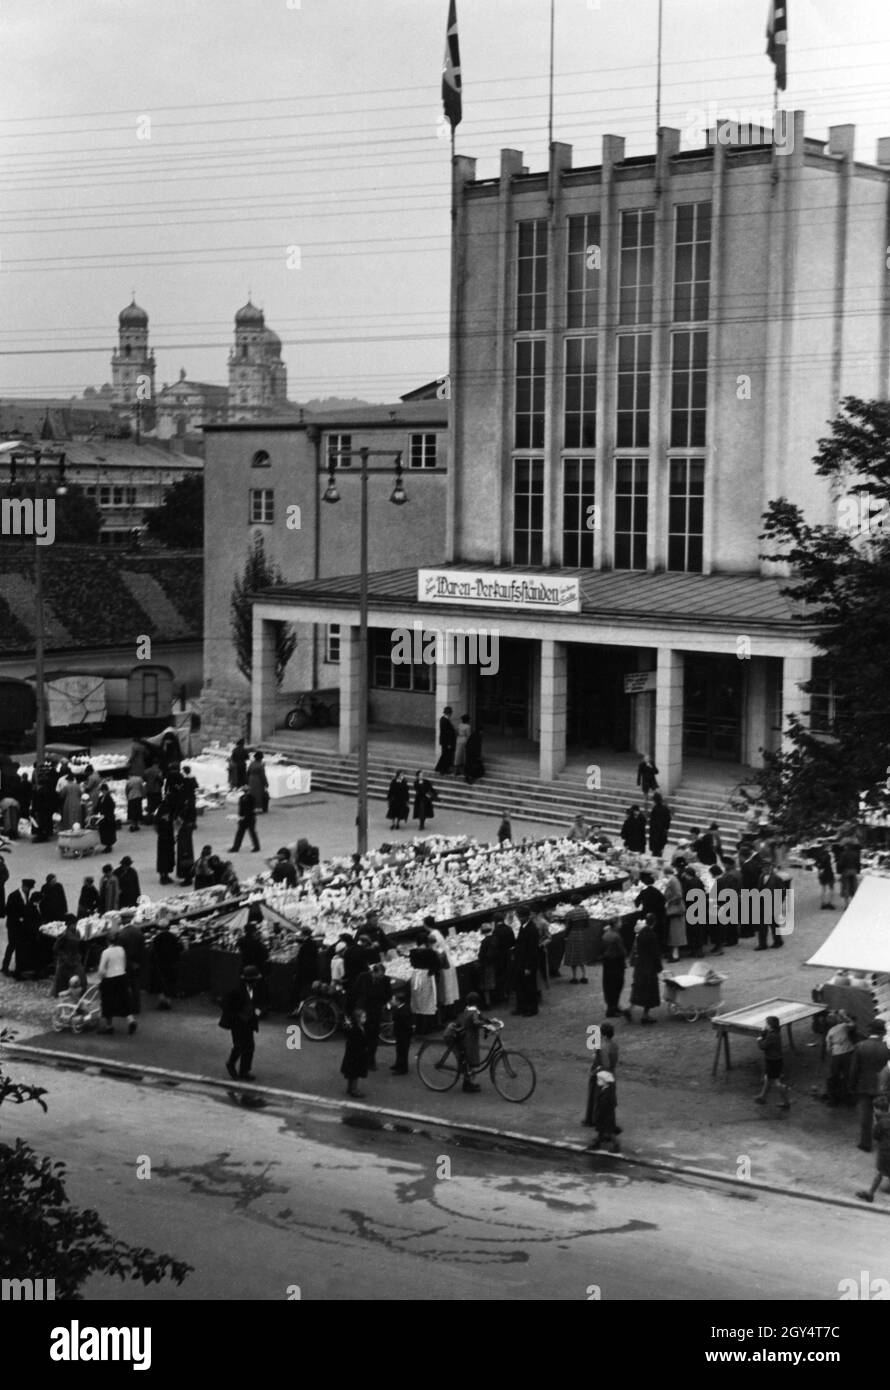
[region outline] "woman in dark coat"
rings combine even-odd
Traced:
[[[523,909],[521,913],[522,921],[518,931],[513,958],[516,975],[516,1008],[515,1013],[524,1016],[535,1016],[538,1012],[538,993],[537,982],[539,939],[538,929],[529,910]]]
[[[112,848],[116,841],[115,805],[106,783],[102,783],[95,813],[99,816],[98,831],[102,847],[107,850]]]
[[[66,896],[63,886],[59,882],[54,874],[49,873],[40,890],[42,917],[43,923],[55,922],[65,920],[68,914],[68,908]]]
[[[161,883],[166,885],[172,882],[171,875],[176,863],[173,814],[169,802],[165,796],[158,807],[155,817],[155,825],[157,836],[157,844],[156,867],[159,874]]]
[[[78,920],[95,915],[99,910],[99,896],[93,876],[86,876],[78,898],[77,915]]]
[[[346,1038],[344,1054],[340,1069],[347,1082],[347,1094],[352,1097],[361,1098],[363,1094],[357,1088],[358,1079],[366,1077],[368,1073],[367,1048],[364,1027],[364,1015],[358,1010],[354,1010],[345,1022]]]
[[[501,1002],[507,998],[510,966],[515,939],[514,931],[502,916],[495,919],[492,936],[493,947],[491,954],[491,963],[493,967],[495,980],[494,993],[494,1002]]]
[[[191,883],[194,872],[195,862],[193,838],[194,823],[187,818],[182,821],[176,836],[176,874],[184,886]]]
[[[649,840],[650,852],[655,856],[660,857],[663,853],[668,837],[671,820],[671,813],[669,807],[665,804],[661,793],[655,792],[653,798],[653,804],[649,820]]]
[[[407,821],[409,815],[410,801],[410,792],[407,780],[402,771],[397,771],[389,786],[387,795],[388,807],[387,814],[391,824],[390,829],[399,829],[401,820]]]
[[[646,819],[638,805],[632,805],[621,830],[621,836],[628,851],[641,853],[645,851],[646,831]]]
[[[642,1007],[642,1024],[655,1023],[649,1016],[649,1011],[660,1004],[659,977],[662,967],[662,960],[655,928],[654,914],[648,912],[644,923],[638,924],[631,959],[633,974],[630,1000],[631,1008],[627,1014],[632,1022],[632,1006]]]
[[[484,764],[482,760],[482,744],[481,733],[477,730],[473,730],[467,739],[465,752],[464,771],[466,783],[471,784],[485,776]]]
[[[419,822],[419,829],[424,830],[426,820],[434,818],[433,802],[438,798],[431,782],[418,770],[414,783],[414,795],[413,818]]]

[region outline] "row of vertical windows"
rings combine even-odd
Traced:
[[[672,336],[670,425],[670,448],[700,448],[706,443],[707,330],[675,332]],[[650,443],[651,370],[651,334],[626,334],[618,336],[615,436],[617,448],[646,449]],[[567,449],[594,448],[596,441],[597,339],[577,337],[565,339],[563,447]],[[514,425],[514,449],[543,448],[545,428],[546,343],[542,340],[523,339],[516,342]]]
[[[673,317],[675,322],[705,321],[709,311],[711,221],[711,203],[703,202],[675,206]],[[623,325],[649,324],[653,321],[655,270],[655,211],[637,208],[621,212],[618,264],[619,280],[618,322]],[[597,213],[570,216],[567,220],[566,327],[583,328],[597,326],[599,306],[601,219]],[[544,218],[518,222],[516,331],[540,331],[546,327],[547,299],[547,222]]]
[[[704,505],[704,462],[699,459],[672,459],[669,464],[668,531],[667,570],[701,572],[703,563]],[[648,560],[649,500],[649,460],[640,458],[618,459],[615,464],[613,543],[613,564],[616,569],[646,570]],[[593,459],[567,459],[563,461],[562,524],[562,566],[591,569],[594,564],[594,537],[597,525],[595,497],[595,463]],[[514,461],[513,522],[513,563],[519,565],[543,564],[545,468],[543,459],[518,459]]]
[[[437,445],[437,433],[428,433],[409,434],[408,466],[413,469],[435,468],[438,462]],[[327,453],[329,465],[333,463],[335,467],[348,468],[352,466],[354,454],[351,434],[342,434],[335,433],[327,435]]]

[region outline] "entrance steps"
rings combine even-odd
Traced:
[[[642,801],[632,776],[602,769],[602,787],[587,791],[585,766],[570,766],[553,782],[543,782],[535,775],[532,760],[496,756],[485,758],[486,777],[471,787],[460,780],[429,773],[439,795],[439,806],[457,811],[466,810],[492,818],[492,838],[503,809],[516,821],[531,820],[567,830],[578,811],[598,821],[609,835],[617,836],[630,804]],[[683,785],[668,800],[672,813],[671,842],[685,838],[693,827],[706,828],[713,819],[719,823],[726,848],[735,847],[745,816],[727,804],[736,786],[731,782],[709,782],[690,787]],[[343,755],[335,748],[287,731],[279,731],[261,744],[265,751],[283,753],[311,771],[313,788],[355,797],[358,779],[356,754]],[[372,746],[368,758],[368,799],[383,802],[395,767],[404,767],[410,783],[417,766],[430,767],[428,747],[425,756],[408,757],[405,746]]]

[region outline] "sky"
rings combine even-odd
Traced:
[[[387,401],[445,372],[447,365],[449,143],[439,100],[448,0],[2,0],[0,21],[0,395],[71,397],[109,380],[119,312],[133,293],[149,315],[159,386],[179,376],[225,384],[235,311],[251,295],[282,339],[292,401],[332,395]],[[629,156],[654,149],[657,0],[555,0],[554,136],[574,146],[574,164],[599,163],[603,134],[625,135]],[[456,151],[476,158],[479,178],[496,175],[502,146],[521,149],[531,170],[546,166],[550,0],[457,0],[463,83],[463,120],[457,130]],[[877,137],[890,134],[890,6],[883,0],[789,0],[788,84],[782,106],[807,111],[807,133],[823,139],[833,123],[857,126],[856,159],[873,163]],[[663,0],[662,123],[682,130],[684,148],[702,143],[699,132],[717,112],[756,121],[772,106],[772,66],[764,53],[768,0]]]

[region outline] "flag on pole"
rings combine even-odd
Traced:
[[[450,123],[453,131],[462,120],[461,72],[456,11],[456,0],[450,0],[442,81],[442,97],[445,117]]]
[[[786,89],[787,72],[786,60],[787,48],[787,0],[771,0],[767,29],[767,54],[775,66],[775,83],[777,88],[783,91]]]

